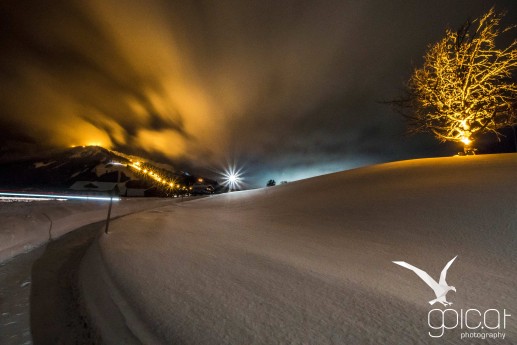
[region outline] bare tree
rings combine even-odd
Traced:
[[[515,81],[515,73],[517,66],[517,39],[501,50],[495,47],[495,39],[501,34],[511,30],[515,26],[500,28],[503,13],[496,14],[493,7],[480,18],[467,22],[457,31],[447,30],[444,38],[434,45],[430,45],[424,59],[424,67],[415,69],[410,78],[407,86],[407,97],[392,102],[405,117],[409,118],[411,130],[415,132],[432,132],[441,142],[450,141],[463,142],[466,152],[471,150],[472,143],[477,133],[492,132],[499,138],[500,128],[517,123],[517,85]]]

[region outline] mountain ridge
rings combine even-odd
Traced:
[[[113,174],[115,168],[108,170],[115,165],[125,168],[123,175],[124,182],[129,180],[138,181],[142,180],[151,187],[163,188],[165,181],[175,182],[178,186],[187,187],[193,185],[199,179],[217,185],[216,181],[199,176],[195,176],[182,170],[176,170],[168,164],[157,163],[145,158],[110,150],[100,146],[78,146],[66,149],[43,151],[41,153],[0,162],[0,189],[17,189],[66,190],[76,182],[83,181],[120,182],[120,174]],[[149,176],[141,172],[145,170]]]

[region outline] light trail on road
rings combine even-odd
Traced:
[[[44,199],[49,199],[70,200],[68,199],[76,200],[99,201],[108,201],[112,200],[114,201],[118,201],[121,199],[118,197],[92,196],[65,195],[49,194],[25,193],[0,192],[0,197],[8,197],[9,199],[28,200],[32,200],[41,198]]]

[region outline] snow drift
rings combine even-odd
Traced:
[[[457,288],[446,296],[455,309],[507,309],[512,316],[504,329],[506,341],[517,342],[517,293],[515,289],[517,278],[517,155],[500,155],[442,158],[397,162],[337,173],[270,188],[228,194],[160,208],[121,218],[113,223],[111,233],[102,237],[91,247],[82,264],[80,278],[86,305],[106,343],[219,344],[356,344],[361,343],[410,344],[431,342],[427,317],[432,308],[427,302],[435,297],[431,289],[412,272],[391,262],[395,260],[406,261],[425,270],[436,280],[447,261],[459,255],[447,273],[447,282]],[[461,343],[460,329],[446,331],[440,342]]]

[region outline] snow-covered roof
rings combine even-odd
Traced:
[[[70,189],[74,190],[103,191],[111,191],[115,189],[115,188],[118,184],[115,182],[109,182],[89,181],[77,181],[71,185]]]

